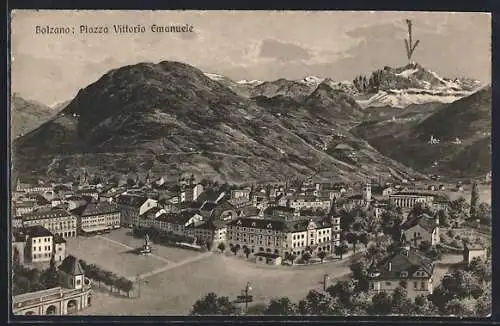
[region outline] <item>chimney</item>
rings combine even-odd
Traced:
[[[392,271],[392,264],[390,261],[388,264],[388,271]]]

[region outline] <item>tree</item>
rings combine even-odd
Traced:
[[[219,297],[214,293],[212,292],[207,294],[207,295],[196,301],[192,308],[191,315],[234,315],[237,311],[237,307],[230,301],[228,297],[223,296]]]
[[[332,313],[334,309],[334,303],[331,297],[327,294],[323,292],[319,292],[315,290],[311,290],[308,294],[305,299],[301,300],[298,305],[298,312],[302,315],[323,315]]]
[[[488,204],[483,202],[484,203],[479,204],[477,210],[476,214],[478,219],[481,221],[479,222],[486,225],[490,225],[491,223],[492,216],[491,205]]]
[[[358,241],[362,243],[365,247],[366,248],[367,248],[369,241],[369,237],[368,233],[364,232],[363,232],[358,235]]]
[[[447,212],[447,211],[441,209],[441,210],[438,211],[439,225],[445,227],[449,227],[450,223],[449,222],[449,215]]]
[[[335,246],[334,251],[335,255],[340,256],[341,261],[343,259],[343,255],[348,252],[348,247],[346,243],[345,242],[341,242],[338,246]]]
[[[469,204],[466,201],[463,197],[461,197],[457,199],[450,202],[450,218],[452,219],[465,218],[467,215],[470,208]]]
[[[249,256],[251,252],[251,250],[245,245],[244,247],[243,245],[243,250],[246,257],[248,259]]]
[[[400,315],[408,315],[412,312],[413,308],[412,305],[413,305],[412,301],[407,295],[407,291],[404,287],[399,287],[394,290],[394,291],[392,295],[392,313]]]
[[[478,213],[479,203],[479,195],[478,184],[475,182],[474,182],[472,187],[470,205],[470,217],[474,219],[478,218],[477,213]]]
[[[320,257],[321,261],[322,262],[323,262],[327,255],[328,254],[324,251],[320,251],[317,255],[319,259]]]
[[[350,232],[345,235],[345,239],[348,243],[352,244],[353,248],[353,252],[355,255],[356,251],[356,246],[358,239],[357,234]]]
[[[276,299],[272,299],[264,312],[265,315],[293,315],[297,312],[297,307],[291,302],[289,298],[285,297],[283,297]]]
[[[466,268],[466,270],[471,272],[480,282],[486,282],[491,281],[492,277],[492,268],[490,260],[486,261],[476,256]]]
[[[368,266],[367,262],[363,259],[359,259],[359,260],[353,263],[349,266],[352,273],[352,278],[356,281],[355,285],[356,291],[367,291],[369,288],[369,283],[368,276],[367,272]]]
[[[224,243],[222,242],[220,242],[217,248],[222,254],[224,252],[226,248],[226,247]]]
[[[132,290],[134,283],[130,280],[126,278],[122,277],[120,278],[121,286],[121,290],[122,290],[127,293],[127,296],[130,297],[130,291]]]
[[[13,268],[20,266],[20,254],[19,250],[17,246],[13,246]]]
[[[306,250],[302,255],[302,260],[303,258],[304,262],[308,263],[311,258],[311,254],[310,252]]]
[[[368,311],[370,314],[377,315],[387,315],[391,313],[392,309],[392,302],[393,304],[391,297],[384,291],[377,293],[373,296],[372,300],[372,304],[369,306]]]
[[[59,272],[57,269],[55,261],[54,255],[53,255],[50,261],[50,265],[48,269],[43,272],[42,277],[42,283],[45,287],[46,288],[52,288],[57,287],[61,285],[61,281]]]
[[[430,315],[437,314],[437,312],[431,301],[430,302],[426,295],[421,295],[419,296],[418,296],[414,299],[413,314],[418,315],[425,315],[429,316]]]
[[[353,304],[353,300],[355,292],[355,285],[353,281],[341,281],[327,288],[326,290],[330,295],[331,297],[338,298],[340,303],[341,301],[347,308],[352,308]]]

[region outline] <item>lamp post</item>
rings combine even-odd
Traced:
[[[328,274],[324,274],[323,277],[323,291],[326,291],[326,287],[328,279],[329,279],[329,275]]]
[[[140,275],[138,274],[137,273],[136,280],[138,288],[138,298],[140,298]]]
[[[244,290],[245,296],[245,314],[247,314],[248,310],[249,293],[252,289],[251,287],[251,283],[249,282],[247,282]]]

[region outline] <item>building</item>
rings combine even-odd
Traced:
[[[189,234],[188,230],[186,228],[192,224],[195,226],[197,226],[205,222],[205,219],[201,215],[194,211],[183,211],[178,213],[164,213],[155,218],[153,226],[154,228],[164,232],[171,232],[175,234],[185,236]]]
[[[26,240],[26,249],[25,254],[29,261],[33,263],[43,262],[47,262],[51,260],[54,250],[53,235],[50,231],[43,227],[39,225],[35,225],[24,229],[25,234],[27,235]]]
[[[85,275],[85,273],[78,261],[74,256],[67,256],[58,268],[64,282],[58,287],[45,290],[18,295],[13,297],[12,310],[15,315],[63,315],[74,314],[88,307],[91,303],[91,281]]]
[[[416,203],[420,203],[432,206],[434,198],[434,194],[427,193],[414,191],[402,191],[389,195],[389,199],[391,203],[396,206],[400,207],[404,209],[412,209]]]
[[[149,209],[158,206],[158,201],[146,197],[142,195],[126,193],[119,195],[116,199],[117,206],[120,212],[121,226],[132,227],[133,225],[138,223],[139,216],[143,214]]]
[[[321,251],[327,252],[329,254],[333,252],[335,246],[340,243],[340,217],[324,217],[320,218],[314,218],[291,221],[286,223],[286,242],[284,254],[290,253],[294,253],[296,256],[304,254],[305,251],[310,249],[314,255]]]
[[[48,185],[40,184],[35,184],[25,183],[21,182],[18,178],[16,185],[16,191],[18,192],[31,193],[44,193],[44,192],[52,190],[52,187]]]
[[[180,196],[180,202],[189,202],[196,201],[203,191],[204,187],[200,184],[187,184],[189,185],[184,185],[181,187]]]
[[[28,214],[22,215],[22,223],[23,227],[29,227],[38,225],[42,226],[48,230],[53,234],[58,234],[65,238],[77,236],[77,221],[76,217],[71,215],[68,211],[58,208],[53,208],[51,209],[40,210]]]
[[[232,190],[230,194],[230,198],[232,199],[236,199],[243,198],[247,200],[248,201],[250,201],[250,197],[251,189],[247,187],[248,188]]]
[[[62,237],[59,235],[54,235],[53,239],[54,249],[54,258],[56,262],[60,262],[64,260],[65,259],[67,254],[66,247],[66,240]]]
[[[391,292],[400,287],[405,288],[410,298],[414,298],[418,296],[432,294],[433,290],[433,278],[434,266],[431,260],[427,258],[421,253],[415,250],[406,247],[391,255],[377,264],[373,261],[368,270],[369,286],[370,290],[378,292],[382,291]]]
[[[340,217],[322,217],[289,221],[288,222],[282,219],[258,218],[249,218],[245,217],[232,221],[227,224],[227,241],[230,247],[249,248],[251,254],[262,252],[279,255],[283,257],[291,253],[299,254],[303,254],[306,249],[310,249],[315,253],[321,251],[332,252],[335,245],[340,242]]]
[[[430,216],[425,213],[419,216],[413,216],[408,219],[401,227],[403,232],[404,240],[409,242],[412,247],[418,248],[422,242],[426,241],[432,245],[436,245],[440,242],[439,225],[439,218]]]
[[[120,227],[121,218],[120,217],[120,210],[115,206],[105,202],[90,202],[85,205],[77,208],[71,211],[77,217],[77,229],[80,234],[90,234],[115,229]]]
[[[487,255],[487,251],[486,248],[484,248],[478,245],[470,244],[464,244],[464,249],[463,253],[464,259],[464,263],[469,264],[471,263],[474,258],[486,259]]]
[[[307,196],[295,196],[288,200],[287,206],[296,210],[316,210],[320,209],[326,212],[330,211],[331,205],[331,201],[329,197],[325,197],[319,198],[321,197]]]

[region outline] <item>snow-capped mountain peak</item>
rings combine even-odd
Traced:
[[[224,76],[219,74],[211,73],[205,73],[207,72],[203,73],[209,78],[216,81],[222,80],[228,78]]]
[[[236,82],[238,83],[236,84],[245,85],[250,85],[255,86],[263,83],[263,81],[257,80],[241,80]]]
[[[320,77],[314,76],[307,76],[300,80],[301,83],[309,84],[318,85],[326,79]]]

